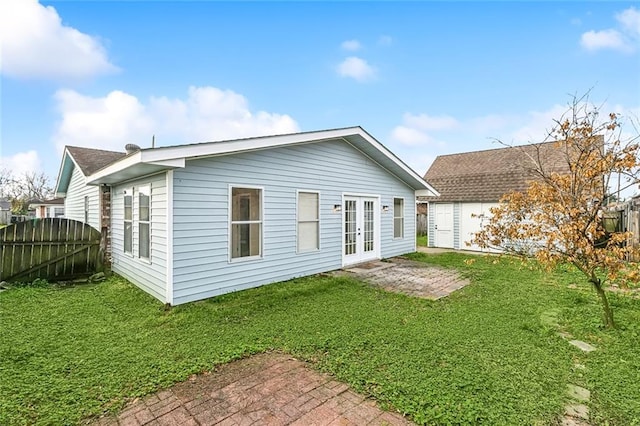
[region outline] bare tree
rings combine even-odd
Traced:
[[[640,266],[626,261],[630,256],[639,256],[638,250],[624,244],[630,237],[629,232],[608,232],[603,225],[604,206],[610,195],[610,180],[618,175],[630,183],[638,182],[640,174],[640,135],[622,136],[619,115],[612,113],[603,118],[585,96],[581,98],[573,97],[565,114],[554,121],[554,126],[547,139],[555,144],[536,145],[534,150],[527,150],[529,159],[528,166],[533,178],[526,191],[510,193],[504,196],[499,206],[491,210],[492,216],[489,222],[474,238],[474,242],[482,247],[500,248],[507,253],[536,258],[540,264],[550,269],[560,263],[570,263],[583,273],[600,298],[603,309],[605,326],[614,328],[614,318],[604,289],[605,283],[615,282],[626,285],[640,281]],[[562,164],[550,164],[541,149],[550,147],[561,151]]]

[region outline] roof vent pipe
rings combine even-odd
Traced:
[[[127,154],[131,154],[137,151],[140,151],[141,148],[138,145],[130,143],[125,145],[125,150]]]

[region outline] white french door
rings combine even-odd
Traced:
[[[344,233],[343,254],[343,264],[350,264],[358,263],[374,259],[379,258],[379,216],[378,199],[373,197],[355,196],[345,196],[343,208],[343,229]]]

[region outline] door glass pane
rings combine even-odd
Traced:
[[[345,255],[351,255],[356,253],[356,207],[356,200],[345,200],[344,216],[345,224]]]
[[[374,201],[364,201],[364,238],[363,242],[364,246],[364,252],[369,252],[374,250]]]

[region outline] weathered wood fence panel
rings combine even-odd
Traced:
[[[428,229],[428,227],[427,214],[417,214],[416,217],[416,232],[418,236],[422,236],[427,235]]]
[[[51,281],[65,280],[90,275],[101,267],[102,254],[100,250],[101,233],[87,224],[75,220],[59,218],[43,218],[19,223],[0,229],[0,281],[31,281],[37,278],[42,278]]]
[[[636,211],[630,210],[628,213],[628,223],[627,221],[628,231],[632,232],[632,236],[629,242],[627,243],[636,248],[640,246],[640,211]],[[634,259],[629,259],[632,261],[640,261],[640,258],[636,258]]]

